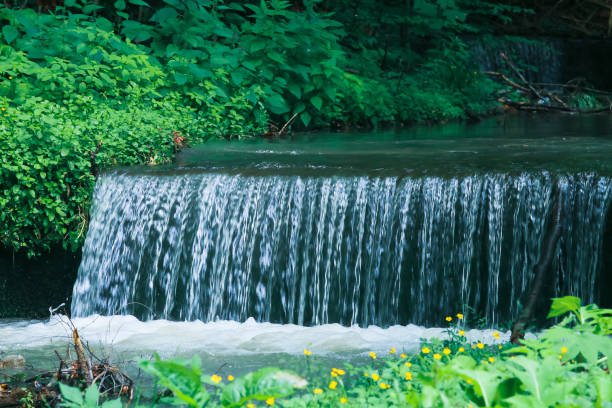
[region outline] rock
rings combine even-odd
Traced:
[[[0,369],[5,368],[15,368],[23,366],[26,362],[24,357],[20,355],[9,355],[0,359]]]

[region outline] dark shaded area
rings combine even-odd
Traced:
[[[564,56],[562,64],[563,78],[564,83],[565,82],[582,78],[586,86],[588,84],[602,90],[612,90],[612,77],[610,74],[610,68],[612,65],[612,39],[569,39],[565,41],[564,52]]]
[[[65,302],[67,311],[69,311],[72,289],[77,273],[81,257],[81,252],[74,253],[61,249],[57,249],[38,258],[30,259],[23,253],[14,253],[3,248],[0,252],[0,318],[14,318],[21,317],[34,318],[47,317],[49,313],[49,307],[56,307]]]

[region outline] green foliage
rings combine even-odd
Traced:
[[[264,368],[235,379],[231,376],[228,383],[223,383],[221,377],[215,374],[211,376],[204,374],[200,359],[196,356],[189,362],[182,360],[161,361],[157,355],[155,361],[142,361],[139,366],[146,372],[154,376],[160,385],[172,391],[173,397],[161,401],[173,405],[186,405],[196,408],[210,406],[239,407],[250,401],[267,401],[273,404],[275,399],[290,396],[296,389],[303,388],[307,385],[305,380],[291,372],[271,367]]]
[[[192,361],[189,368],[185,361],[155,362],[144,362],[141,367],[153,375],[179,399],[172,402],[194,406],[242,406],[249,402],[263,401],[273,397],[271,402],[283,407],[299,408],[314,407],[450,407],[461,406],[484,407],[576,407],[589,406],[610,408],[612,380],[608,370],[612,341],[608,334],[612,311],[592,305],[581,307],[579,299],[568,297],[553,300],[552,315],[572,313],[561,322],[520,346],[502,343],[498,333],[493,333],[489,345],[469,341],[458,327],[449,327],[446,338],[422,342],[420,352],[410,355],[398,354],[394,348],[386,358],[370,353],[371,363],[360,368],[346,363],[344,369],[333,368],[328,376],[313,378],[306,392],[291,396],[292,386],[302,382],[291,374],[285,374],[296,379],[286,387],[267,379],[279,371],[273,368],[263,369],[221,386],[221,378],[202,376],[199,359]],[[221,399],[210,398],[204,382],[214,386],[212,393],[221,388]],[[310,352],[305,351],[305,358],[310,359]],[[198,399],[205,402],[197,405]]]
[[[102,403],[100,403],[101,397],[100,393],[95,385],[88,387],[83,394],[80,389],[60,383],[59,386],[62,396],[63,401],[61,404],[62,407],[71,408],[121,408],[122,404],[120,399],[109,400]]]

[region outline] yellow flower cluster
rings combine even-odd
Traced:
[[[222,377],[219,376],[215,374],[213,375],[212,375],[210,379],[212,379],[210,380],[216,384],[218,384],[220,381],[221,383]]]
[[[309,356],[313,353],[312,352],[305,348],[304,351],[304,355]]]
[[[332,368],[332,370],[330,374],[331,376],[335,377],[344,375],[346,372],[344,370],[335,368]]]

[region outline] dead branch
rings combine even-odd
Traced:
[[[295,113],[283,126],[278,133],[278,135],[279,137],[283,135],[287,128],[294,120],[296,118],[299,116],[299,113]]]

